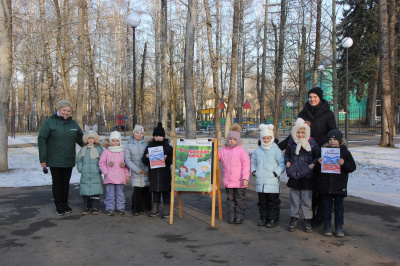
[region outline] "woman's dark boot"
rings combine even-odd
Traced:
[[[166,218],[170,217],[170,204],[164,204],[164,208],[163,213],[162,212],[161,218]]]
[[[335,224],[335,235],[338,237],[343,237],[345,236],[343,231],[342,228],[342,224],[338,225],[340,224]]]

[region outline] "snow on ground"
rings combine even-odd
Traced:
[[[383,148],[376,146],[362,146],[349,148],[356,162],[357,170],[350,175],[348,187],[349,195],[395,206],[400,207],[400,149]],[[0,187],[21,187],[34,186],[51,185],[51,175],[43,173],[38,160],[38,147],[24,147],[22,148],[8,148],[8,155],[9,171],[0,173]],[[15,139],[8,137],[8,145],[32,143],[37,143],[37,136],[25,135],[15,137]],[[257,145],[255,139],[242,139],[244,146],[249,153],[253,152]],[[71,179],[71,183],[79,183],[80,175],[74,167]],[[283,174],[281,180],[287,182],[287,176]],[[127,142],[127,138],[123,138],[123,144]]]

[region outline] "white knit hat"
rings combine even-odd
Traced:
[[[118,131],[115,131],[111,132],[109,139],[109,142],[112,143],[112,139],[118,139],[120,142],[120,146],[121,144],[121,135]]]
[[[262,143],[262,138],[266,136],[270,136],[272,138],[271,142],[274,142],[274,134],[273,130],[274,128],[273,124],[267,124],[269,125],[261,124],[259,125],[260,133],[260,139]]]
[[[297,144],[295,152],[296,155],[299,155],[299,153],[302,146],[307,152],[311,151],[311,147],[308,141],[310,137],[310,122],[307,121],[307,122],[302,119],[303,118],[298,118],[295,123],[291,130],[291,134],[294,141]],[[300,128],[305,128],[305,138],[299,139],[297,138],[296,134]]]

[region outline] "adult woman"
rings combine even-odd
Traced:
[[[52,178],[52,189],[54,200],[56,207],[56,215],[62,215],[65,213],[71,213],[72,211],[68,204],[69,187],[69,183],[72,173],[72,169],[75,165],[76,143],[82,147],[84,144],[82,139],[83,133],[77,122],[72,119],[71,115],[72,103],[67,100],[62,100],[58,102],[57,113],[46,119],[40,129],[38,139],[39,157],[40,163],[43,168],[50,167]]]
[[[323,93],[322,89],[318,87],[313,87],[308,93],[309,101],[305,105],[303,109],[299,114],[299,117],[306,121],[310,121],[311,136],[317,143],[320,148],[323,144],[328,142],[327,134],[330,130],[337,129],[334,113],[330,109],[328,102],[323,98]],[[312,223],[313,226],[319,226],[322,222],[322,200],[318,194],[318,190],[314,189],[312,205],[314,216]],[[283,151],[286,147],[290,136],[278,144],[279,148]],[[319,173],[315,173],[315,188],[318,188],[318,181]]]

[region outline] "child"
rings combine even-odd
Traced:
[[[98,165],[99,159],[103,151],[103,150],[99,145],[99,137],[97,134],[98,125],[94,125],[91,130],[89,126],[85,125],[85,134],[83,137],[83,143],[86,145],[80,149],[76,158],[77,168],[78,172],[81,173],[80,184],[80,194],[83,198],[83,208],[82,215],[86,215],[91,212],[96,216],[99,212],[100,200],[100,196],[103,192],[101,172]]]
[[[312,232],[311,222],[312,216],[313,173],[313,169],[320,156],[320,149],[314,139],[310,138],[310,126],[309,122],[305,122],[302,118],[298,118],[291,130],[291,136],[292,136],[287,145],[284,158],[287,169],[287,175],[289,178],[287,185],[290,189],[290,209],[289,213],[291,218],[288,230],[292,233],[297,227],[297,221],[299,217],[299,213],[301,208],[305,231],[309,233]]]
[[[125,198],[123,190],[126,183],[129,179],[129,170],[126,168],[124,160],[124,148],[121,144],[121,134],[117,131],[113,131],[110,135],[109,140],[103,140],[101,145],[106,148],[100,157],[99,166],[104,176],[104,182],[106,190],[106,197],[104,201],[106,208],[106,212],[108,216],[113,216],[116,209],[118,214],[123,215],[125,214]]]
[[[332,212],[334,208],[335,216],[335,233],[337,237],[343,237],[344,235],[342,228],[344,221],[344,207],[343,203],[344,199],[347,195],[347,190],[348,174],[356,170],[356,165],[352,155],[345,145],[345,141],[343,141],[343,135],[339,130],[335,129],[328,132],[328,139],[329,139],[327,147],[332,148],[340,148],[340,159],[337,161],[340,165],[340,174],[328,173],[321,173],[320,178],[320,192],[322,196],[323,204],[322,216],[324,223],[324,236],[332,236],[331,226]],[[320,167],[323,159],[319,158],[318,162],[320,163],[316,166]]]
[[[280,183],[280,175],[285,171],[285,167],[283,153],[274,141],[274,131],[273,133],[274,126],[271,124],[269,125],[259,124],[260,134],[260,138],[258,142],[259,147],[253,152],[251,160],[251,172],[253,176],[256,176],[256,193],[258,191],[260,220],[258,223],[259,226],[267,226],[269,229],[274,227],[279,223],[280,209],[280,204],[279,193],[281,192]]]
[[[188,171],[188,168],[185,166],[181,166],[180,171],[180,180],[182,185],[183,183],[184,181],[185,183],[185,176]]]
[[[249,179],[250,173],[250,159],[248,154],[241,144],[240,133],[240,125],[234,124],[228,134],[225,146],[219,150],[219,160],[221,161],[223,168],[223,185],[225,186],[227,195],[227,205],[228,223],[233,224],[233,223],[242,224],[244,218],[246,205],[245,198],[245,194]]]
[[[202,172],[200,174],[202,184],[203,183],[207,182],[206,181],[206,173],[208,170],[208,166],[204,165],[202,167],[201,165],[201,170]]]
[[[190,171],[189,175],[190,177],[190,182],[186,185],[189,187],[191,183],[193,183],[193,187],[197,186],[196,185],[195,182],[197,170],[195,168],[191,168]]]
[[[151,209],[151,195],[149,191],[149,187],[148,168],[141,160],[147,145],[144,136],[144,131],[143,127],[139,125],[135,125],[132,136],[128,139],[128,144],[125,148],[125,160],[126,164],[130,171],[131,181],[133,189],[132,200],[132,214],[136,216],[143,214]]]
[[[162,197],[164,205],[164,210],[160,218],[165,218],[170,216],[170,202],[171,198],[170,194],[171,190],[171,168],[173,152],[173,148],[169,144],[169,140],[165,138],[165,131],[163,127],[161,122],[159,122],[157,128],[156,126],[153,132],[153,138],[148,144],[147,148],[146,148],[142,158],[142,162],[146,165],[150,165],[149,155],[148,148],[162,146],[164,154],[165,162],[166,166],[164,167],[151,169],[149,168],[148,172],[150,183],[150,191],[152,192],[153,200],[152,209],[150,213],[149,212],[149,217],[154,217],[159,215],[159,205]]]

